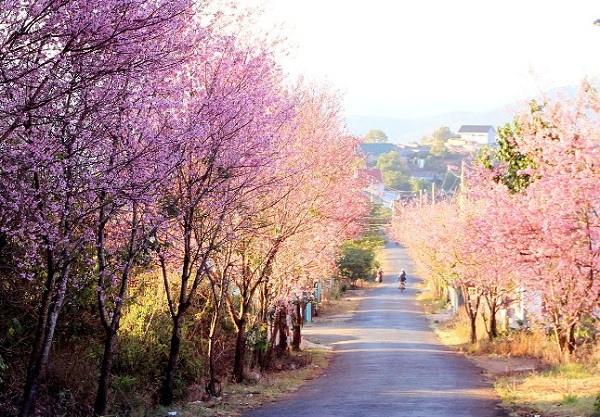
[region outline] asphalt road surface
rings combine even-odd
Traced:
[[[479,368],[460,355],[452,352],[439,343],[417,301],[416,279],[406,253],[401,246],[391,243],[384,250],[385,257],[383,261],[384,280],[377,288],[370,290],[352,318],[336,326],[304,326],[303,337],[314,337],[333,345],[334,356],[324,375],[308,383],[297,392],[277,402],[245,412],[244,417],[269,416],[363,417],[367,416],[438,417],[506,417],[499,405],[499,399]],[[407,290],[399,292],[396,278],[401,268],[407,271]]]

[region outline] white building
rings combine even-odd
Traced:
[[[461,139],[468,142],[473,142],[484,145],[496,144],[496,135],[495,128],[490,125],[462,125],[458,131]]]

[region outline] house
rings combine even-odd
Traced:
[[[487,145],[496,143],[496,137],[495,128],[490,125],[462,125],[458,131],[461,139],[468,142],[474,142],[483,145]]]
[[[367,165],[371,165],[375,164],[381,154],[386,154],[394,151],[398,152],[400,148],[396,145],[391,143],[360,143],[360,149],[363,155],[365,156]]]
[[[363,168],[357,170],[357,176],[365,182],[366,186],[366,190],[369,194],[378,196],[382,196],[384,193],[384,183],[382,171],[378,168]]]

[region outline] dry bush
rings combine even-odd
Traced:
[[[52,353],[52,357],[49,363],[46,381],[40,394],[40,403],[44,405],[52,415],[87,415],[93,412],[91,406],[94,402],[95,395],[98,387],[98,363],[94,358],[97,353],[93,345],[82,340],[76,340],[69,343],[64,343]]]
[[[508,355],[516,357],[529,357],[547,360],[551,363],[554,356],[552,352],[555,348],[550,338],[543,332],[538,330],[526,331],[515,330],[504,334],[491,342],[487,340],[478,342],[481,353],[495,354],[504,356]]]

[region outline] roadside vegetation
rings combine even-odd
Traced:
[[[347,133],[342,115],[341,94],[329,85],[292,78],[277,61],[286,48],[282,39],[257,27],[260,10],[222,1],[67,1],[6,0],[0,10],[0,37],[3,98],[0,115],[0,416],[146,416],[162,409],[218,398],[228,384],[248,385],[271,373],[313,362],[299,354],[303,312],[317,305],[329,291],[341,290],[336,260],[343,243],[360,238],[370,207],[355,169],[365,164],[357,152],[360,139]],[[369,278],[370,265],[350,276],[353,281]]]
[[[535,415],[547,417],[600,416],[600,352],[597,346],[592,344],[576,359],[568,363],[561,363],[561,357],[556,352],[552,335],[540,330],[532,330],[524,331],[516,330],[504,332],[490,342],[482,331],[476,344],[470,343],[470,329],[469,318],[463,312],[455,316],[448,312],[445,300],[440,300],[433,292],[424,287],[420,300],[430,318],[431,325],[442,343],[466,355],[485,371],[486,376],[492,380],[496,391],[502,400],[502,405],[513,417],[528,417]]]
[[[309,381],[319,377],[326,369],[332,357],[332,352],[330,348],[320,347],[321,341],[317,339],[308,339],[310,345],[297,352],[289,352],[275,361],[268,372],[249,372],[247,380],[240,384],[233,383],[228,380],[223,380],[222,393],[220,397],[200,400],[193,400],[170,407],[159,407],[144,415],[148,417],[163,417],[170,411],[176,411],[179,417],[231,417],[241,415],[244,411],[261,405],[280,400],[287,395],[302,389],[303,385]],[[365,280],[360,280],[355,290],[344,288],[344,281],[336,282],[335,287],[327,299],[320,306],[318,320],[323,321],[340,316],[346,316],[353,313],[359,304],[361,299],[354,294],[360,293],[369,287],[370,283]],[[190,387],[197,390],[197,398],[202,398],[202,387]]]
[[[471,157],[459,195],[451,199],[422,201],[397,208],[392,219],[391,235],[405,246],[431,294],[427,304],[447,313],[435,315],[441,340],[468,354],[496,380],[496,387],[506,406],[515,416],[590,416],[600,412],[600,345],[598,341],[600,296],[600,214],[598,210],[600,174],[598,144],[600,96],[584,81],[578,96],[572,100],[539,103],[533,102],[510,124],[498,129],[498,145]]]

